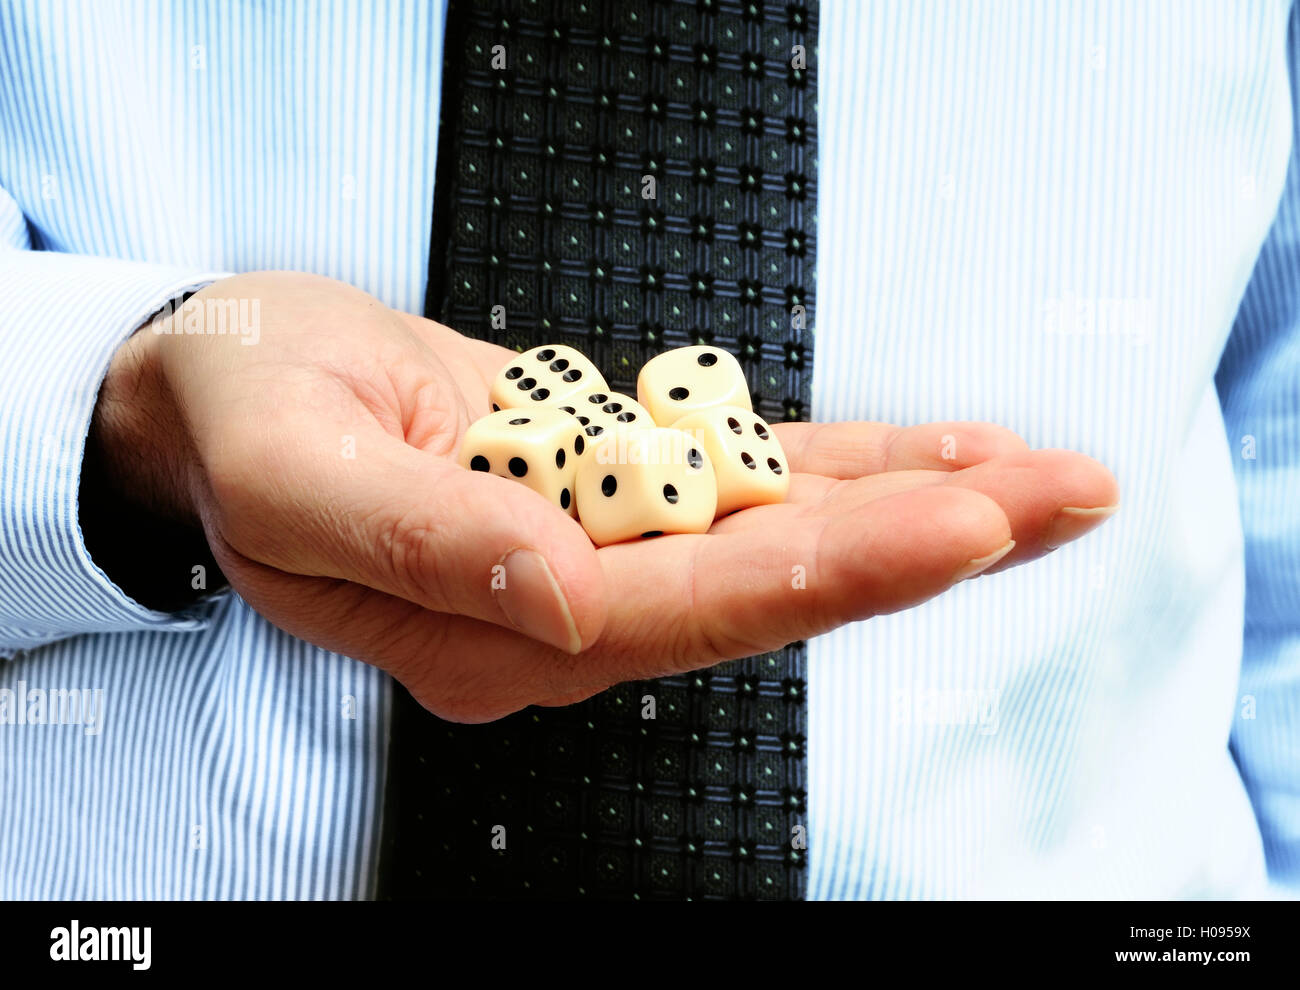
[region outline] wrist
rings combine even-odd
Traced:
[[[198,516],[192,496],[193,457],[173,390],[167,382],[160,354],[160,338],[147,323],[119,347],[112,360],[98,397],[87,442],[87,460],[94,460],[107,494],[141,511],[184,525],[198,526]]]
[[[158,337],[146,326],[117,349],[100,391],[86,443],[79,488],[79,521],[86,549],[105,574],[128,596],[157,611],[172,612],[190,605],[226,583],[205,539],[191,499],[193,470],[183,423],[159,361]]]

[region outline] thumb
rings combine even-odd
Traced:
[[[268,519],[263,495],[261,508],[232,506],[250,486],[235,483],[213,499],[220,508],[222,536],[239,552],[270,566],[301,575],[333,577],[361,584],[438,612],[462,615],[501,625],[573,654],[597,639],[605,620],[604,584],[596,551],[578,523],[538,494],[508,479],[468,470],[377,429],[356,436],[355,457],[342,457],[326,437],[279,452],[277,472],[296,479],[293,510]],[[258,515],[267,522],[252,533],[238,522]]]

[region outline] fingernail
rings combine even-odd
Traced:
[[[1016,541],[1011,540],[1001,548],[987,555],[971,560],[961,567],[954,576],[953,584],[973,577],[984,571],[1007,555],[1016,546]]]
[[[1097,526],[1118,511],[1119,505],[1092,508],[1062,507],[1054,516],[1049,524],[1044,540],[1044,546],[1048,549],[1055,549],[1078,538]]]
[[[527,635],[573,653],[579,652],[582,647],[581,639],[564,595],[545,559],[536,550],[516,549],[503,557],[504,575],[503,587],[494,591],[497,602],[511,624]]]

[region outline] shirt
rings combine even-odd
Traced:
[[[1300,474],[1300,305],[1296,291],[1300,177],[1291,161],[1300,30],[1291,3],[824,3],[818,52],[820,152],[814,418],[997,421],[1036,445],[1075,447],[1104,461],[1120,479],[1124,507],[1106,527],[1030,566],[964,584],[918,609],[853,625],[809,642],[809,894],[813,897],[1241,897],[1300,883],[1300,646],[1297,635],[1300,518],[1286,500]],[[235,271],[291,267],[352,281],[394,308],[420,313],[429,245],[443,12],[414,1],[256,7],[131,1],[112,11],[74,0],[0,0],[0,584],[0,772],[0,897],[358,898],[373,895],[391,685],[377,670],[280,633],[231,593],[171,616],[130,601],[89,558],[77,527],[77,479],[94,398],[114,348],[169,297]]]

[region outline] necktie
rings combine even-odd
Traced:
[[[668,347],[707,342],[735,353],[748,373],[756,410],[768,420],[803,419],[809,400],[815,199],[815,2],[504,0],[490,6],[452,0],[449,9],[427,315],[466,334],[522,349],[549,342],[569,343],[593,358],[615,390],[635,394],[635,375],[644,362]],[[805,884],[805,649],[798,642],[778,651],[687,675],[622,685],[568,708],[531,708],[489,725],[450,725],[425,712],[399,687],[394,707],[380,884],[383,897],[802,898]]]

